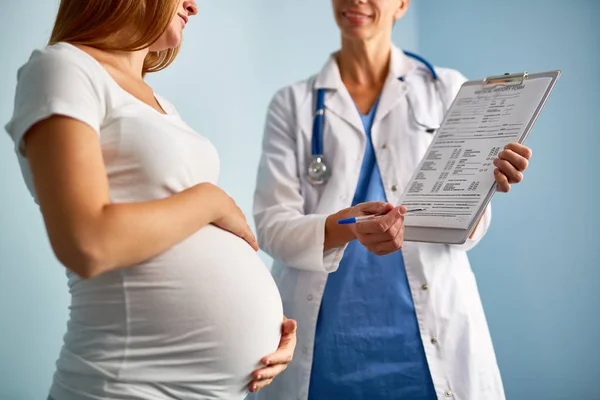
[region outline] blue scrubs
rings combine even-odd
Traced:
[[[393,400],[397,399],[418,400],[436,400],[435,393],[419,332],[412,298],[406,276],[401,250],[385,256],[378,256],[370,252],[355,239],[348,245],[337,271],[329,274],[317,323],[313,362],[309,390],[309,400],[360,400]],[[387,201],[371,140],[371,127],[377,106],[377,102],[368,115],[361,115],[367,139],[367,144],[358,183],[352,205],[367,201]]]

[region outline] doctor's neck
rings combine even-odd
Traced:
[[[387,37],[380,37],[371,39],[367,41],[346,38],[342,36],[342,45],[340,50],[336,56],[341,78],[345,85],[358,86],[369,86],[382,87],[388,75],[391,51],[391,40]]]

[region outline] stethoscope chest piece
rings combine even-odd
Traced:
[[[307,176],[310,183],[314,185],[321,185],[326,183],[331,175],[331,171],[328,167],[324,160],[323,155],[313,155],[310,163],[308,167],[308,172]]]

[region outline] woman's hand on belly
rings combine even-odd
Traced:
[[[220,191],[222,200],[220,210],[220,214],[219,218],[213,221],[212,224],[232,233],[248,242],[255,251],[259,251],[259,247],[256,238],[248,224],[245,216],[233,199],[226,194],[223,190],[216,186],[214,186],[214,190]]]
[[[282,334],[279,346],[277,351],[263,358],[260,362],[266,367],[256,370],[253,374],[253,379],[249,386],[250,392],[256,392],[269,385],[275,377],[284,371],[292,360],[296,344],[296,334],[297,324],[295,320],[288,319],[284,317],[285,319],[282,325]]]

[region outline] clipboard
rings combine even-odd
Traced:
[[[517,142],[523,145],[552,92],[562,72],[558,70],[544,72],[530,74],[526,72],[493,76],[480,80],[473,80],[464,82],[445,115],[441,125],[434,135],[425,156],[429,154],[438,137],[444,130],[460,96],[462,91],[468,88],[472,89],[476,86],[483,89],[496,90],[506,90],[517,89],[524,84],[542,78],[551,78],[538,103],[517,140],[513,139],[509,142]],[[408,242],[418,242],[452,244],[460,245],[465,243],[479,222],[496,191],[496,186],[493,182],[483,197],[475,213],[471,215],[470,220],[462,227],[445,227],[426,225],[418,222],[418,218],[407,215],[405,219],[405,227],[404,240]],[[416,176],[422,168],[426,157],[423,157],[404,193],[406,194],[411,186],[411,182],[415,182]]]

